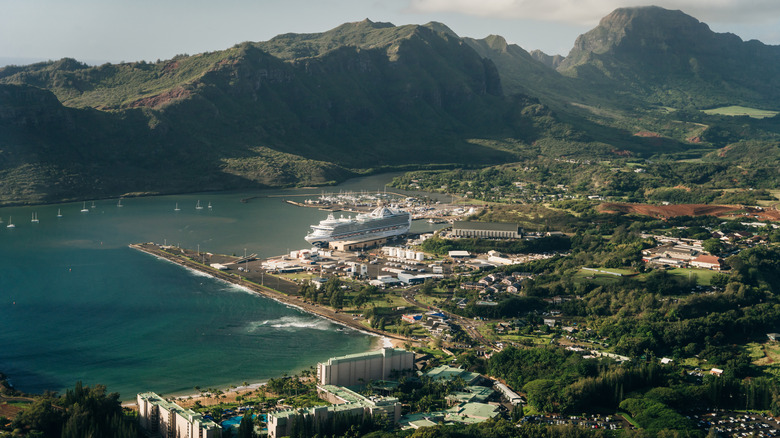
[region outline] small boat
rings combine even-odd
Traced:
[[[86,202],[83,203],[83,209],[82,207],[81,212],[89,212],[89,209],[86,208]]]
[[[0,224],[4,223],[3,222],[2,218],[0,216]]]
[[[95,209],[93,208],[95,208],[95,203],[96,202],[92,201],[91,208]]]
[[[119,208],[123,207],[123,206],[121,202],[121,198],[119,198],[117,205],[117,207],[121,207]]]
[[[180,211],[180,208],[178,207],[178,203],[176,203],[174,211]]]
[[[7,228],[15,228],[15,226],[12,222],[12,217],[9,217],[9,225],[8,223]]]
[[[211,202],[209,202],[207,207],[208,209],[212,209],[212,207]]]
[[[61,209],[58,209],[57,217],[59,218],[63,217],[61,213]]]
[[[199,210],[203,209],[203,206],[201,206],[199,199],[196,204],[196,209]]]
[[[33,212],[31,222],[34,223],[39,223],[38,216],[37,218],[37,213]]]

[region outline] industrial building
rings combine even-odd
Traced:
[[[346,241],[348,240],[340,241],[332,241],[328,243],[329,248],[339,251],[351,251],[362,250],[379,246],[386,244],[388,240],[387,236],[382,238],[364,240]]]
[[[489,238],[512,239],[517,239],[522,238],[522,229],[518,224],[490,222],[460,221],[453,221],[452,233],[457,237],[474,238]]]
[[[204,419],[202,415],[189,409],[185,409],[164,399],[155,393],[150,392],[137,395],[139,425],[145,432],[147,436],[153,436],[183,438],[221,438],[223,429],[213,421]]]
[[[317,384],[324,385],[351,386],[376,380],[386,380],[414,369],[414,353],[402,349],[384,348],[376,351],[331,358],[326,362],[317,364]]]

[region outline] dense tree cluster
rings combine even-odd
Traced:
[[[136,438],[138,433],[134,419],[127,417],[122,410],[118,393],[107,394],[104,385],[85,386],[79,381],[73,389],[69,389],[64,396],[59,397],[49,393],[36,399],[31,406],[20,412],[12,422],[12,426],[16,431],[29,430],[28,436],[55,437],[69,438],[98,437]]]

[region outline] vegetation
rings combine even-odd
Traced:
[[[76,438],[88,436],[105,436],[135,438],[138,434],[134,417],[126,415],[120,405],[118,392],[107,394],[105,386],[97,385],[93,387],[84,386],[79,381],[72,390],[67,390],[65,395],[58,397],[54,394],[48,393],[36,399],[30,406],[25,408],[13,419],[10,428],[16,436],[24,432],[29,436]]]

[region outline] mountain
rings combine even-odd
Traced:
[[[776,108],[780,92],[780,47],[766,45],[758,41],[743,41],[734,34],[715,33],[705,24],[682,12],[651,6],[618,9],[602,19],[597,27],[578,37],[572,50],[556,69],[563,74],[576,79],[583,88],[609,90],[616,97],[638,98],[649,104],[676,107],[704,108],[732,104]]]
[[[618,9],[577,40],[566,58],[527,51],[495,34],[482,39],[462,38],[442,23],[398,26],[366,20],[345,24],[321,33],[280,35],[265,42],[245,42],[221,51],[179,56],[155,63],[139,62],[90,66],[72,59],[0,68],[0,204],[60,201],[125,195],[282,186],[330,184],[358,174],[393,170],[492,165],[539,157],[614,158],[618,156],[669,157],[680,152],[693,159],[730,145],[749,131],[762,141],[722,150],[706,159],[745,161],[780,134],[774,121],[756,122],[703,114],[697,109],[729,104],[774,109],[780,96],[780,48],[712,32],[706,25],[681,12],[652,7]]]
[[[545,65],[519,46],[514,44],[508,44],[503,37],[496,35],[491,35],[483,39],[462,38],[462,40],[472,48],[481,56],[491,60],[496,66],[499,72],[504,89],[510,94],[523,94],[536,97],[542,97],[563,92],[576,92],[568,86],[568,81],[554,70]]]
[[[346,24],[324,33],[281,35],[266,42],[243,43],[226,50],[189,56],[182,55],[163,62],[110,64],[91,67],[71,59],[0,69],[0,174],[9,183],[0,188],[0,202],[42,202],[83,197],[116,196],[132,192],[153,193],[215,189],[327,183],[372,170],[455,163],[472,165],[506,162],[517,158],[511,150],[492,147],[471,139],[517,138],[533,142],[538,134],[533,119],[549,120],[545,111],[523,112],[524,107],[539,104],[522,98],[505,99],[497,68],[448,30],[414,25],[402,26],[366,21]]]
[[[540,50],[533,50],[529,52],[532,57],[546,66],[553,69],[557,69],[560,64],[562,63],[565,58],[560,55],[548,55]]]

